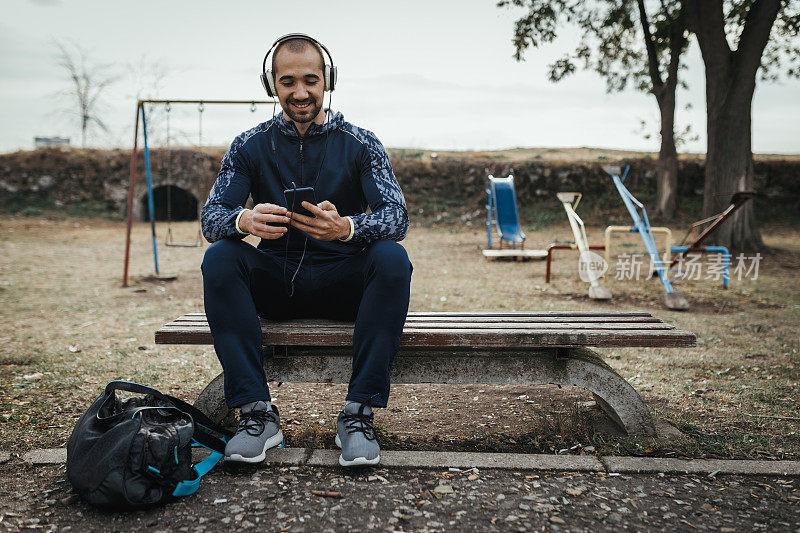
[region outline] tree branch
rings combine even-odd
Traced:
[[[677,76],[680,64],[680,57],[683,51],[687,41],[685,35],[686,27],[685,10],[681,7],[677,17],[671,20],[670,29],[670,41],[669,48],[670,58],[667,70],[667,77],[666,86],[668,91],[674,91],[678,81]]]
[[[722,0],[683,0],[681,4],[685,7],[689,29],[696,35],[706,67],[723,64],[728,61],[731,51],[726,38]]]
[[[649,23],[645,9],[644,0],[638,0],[638,5],[641,25],[643,30],[646,49],[648,57],[648,67],[649,73],[653,86],[653,91],[657,98],[661,98],[660,93],[663,86],[659,65],[657,50],[650,30]]]
[[[739,74],[746,79],[753,77],[761,64],[761,57],[769,39],[772,28],[780,9],[781,0],[755,0],[747,14],[736,52],[738,60]]]

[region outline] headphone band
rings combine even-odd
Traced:
[[[332,69],[335,66],[331,54],[325,45],[308,35],[303,33],[290,33],[279,38],[274,42],[265,55],[262,65],[262,72],[266,74],[266,66],[269,56],[274,50],[278,46],[285,41],[292,39],[302,39],[310,42],[321,48],[328,57]]]

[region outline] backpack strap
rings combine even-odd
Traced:
[[[126,381],[117,380],[107,383],[105,390],[105,394],[108,395],[117,390],[121,390],[129,392],[144,394],[152,394],[163,399],[165,395],[164,395],[159,391],[150,387],[136,383]]]
[[[170,395],[163,395],[167,400],[171,401],[174,405],[188,413],[192,416],[195,422],[199,427],[211,432],[216,433],[228,439],[232,437],[233,433],[213,421],[204,413],[192,405],[180,399]]]
[[[205,447],[217,452],[224,453],[226,441],[232,437],[233,433],[216,423],[194,406],[178,398],[163,393],[153,388],[132,382],[118,380],[108,383],[105,390],[106,395],[110,395],[116,390],[145,394],[150,394],[172,404],[178,409],[190,415],[194,423],[194,430],[193,439]]]
[[[201,479],[206,474],[217,464],[224,454],[217,451],[212,451],[210,455],[203,460],[192,467],[197,475],[196,479],[183,481],[178,483],[172,494],[173,496],[178,497],[190,495],[194,493],[198,490]]]

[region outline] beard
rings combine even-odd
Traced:
[[[298,113],[291,105],[296,100],[287,100],[287,106],[283,109],[292,120],[298,123],[305,123],[313,121],[322,109],[322,104],[317,102],[312,96],[307,100],[310,100],[311,104],[302,114]]]

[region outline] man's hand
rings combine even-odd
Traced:
[[[261,238],[266,239],[276,239],[282,237],[288,231],[288,227],[270,225],[277,223],[288,223],[289,221],[286,208],[274,204],[264,203],[255,205],[253,209],[245,209],[239,218],[239,229]]]
[[[330,202],[326,200],[316,205],[303,201],[302,205],[316,216],[310,217],[297,213],[287,213],[287,217],[292,217],[291,225],[303,231],[313,238],[323,241],[332,241],[338,239],[344,239],[348,237],[350,233],[350,222],[345,218],[340,216],[335,206]]]

